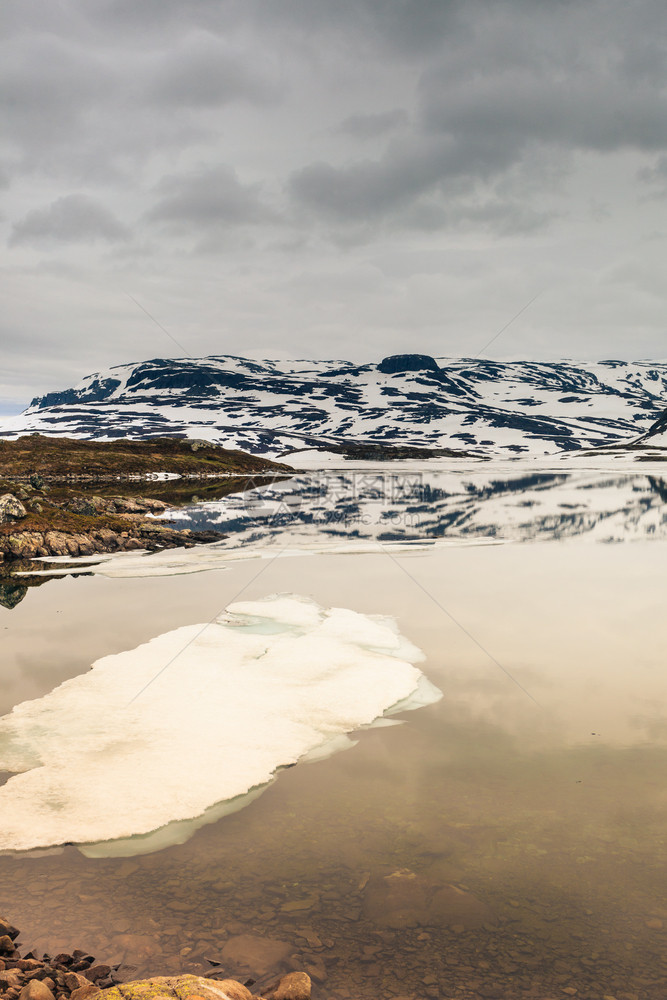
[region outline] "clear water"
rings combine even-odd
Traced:
[[[287,962],[311,970],[320,997],[599,998],[663,1000],[667,993],[665,867],[667,730],[665,501],[644,476],[603,476],[574,489],[580,525],[606,522],[604,531],[559,531],[573,517],[562,481],[539,486],[542,513],[551,507],[552,529],[518,535],[505,503],[482,517],[502,538],[514,534],[512,545],[440,546],[312,555],[322,544],[318,525],[298,522],[303,554],[235,562],[196,575],[147,579],[66,578],[30,591],[15,608],[0,610],[3,653],[1,709],[46,692],[106,653],[121,651],[180,625],[208,620],[233,600],[289,591],[313,597],[319,604],[395,616],[402,632],[426,652],[425,673],[446,694],[440,702],[405,716],[403,725],[359,732],[356,747],[325,760],[289,768],[248,807],[198,831],[187,843],[133,859],[84,858],[73,846],[41,857],[0,857],[0,907],[22,930],[25,944],[52,951],[77,947],[122,963],[123,975],[210,970],[215,959],[231,974],[249,974],[228,944],[243,934],[285,941]],[[493,916],[480,926],[434,918],[427,902],[446,884],[466,891]],[[404,870],[414,873],[420,899],[416,909],[376,901],[383,877]],[[514,492],[510,510],[535,514],[534,484]],[[275,969],[262,967],[261,948],[254,969],[270,978]],[[449,495],[470,493],[463,481]],[[589,544],[616,540],[635,544]]]

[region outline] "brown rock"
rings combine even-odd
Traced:
[[[259,978],[274,969],[287,959],[292,951],[292,947],[287,942],[244,934],[229,938],[222,949],[221,956],[225,966],[239,967],[250,972],[253,976]]]
[[[13,987],[20,987],[23,983],[23,977],[20,972],[11,969],[1,972],[0,973],[0,990],[3,992]]]
[[[107,965],[101,964],[89,968],[86,973],[86,977],[90,982],[95,982],[101,979],[104,979],[110,975],[112,969]]]
[[[42,534],[35,532],[17,532],[5,536],[2,540],[4,551],[9,553],[13,556],[19,558],[33,558],[37,555],[42,544]]]
[[[101,996],[101,992],[98,987],[91,983],[88,983],[88,985],[80,987],[72,992],[70,1000],[89,1000],[93,997]]]
[[[19,930],[12,925],[6,918],[0,916],[0,935],[4,936],[4,935],[8,936],[14,941],[19,935]]]
[[[192,975],[184,975],[175,977],[157,977],[146,980],[126,983],[122,983],[122,991],[116,986],[98,994],[99,1000],[158,1000],[163,997],[167,1000],[227,1000],[245,1000],[252,995],[240,984],[230,979],[220,983]],[[237,992],[230,992],[233,988]]]
[[[11,955],[14,953],[15,949],[12,939],[9,935],[5,934],[5,935],[0,936],[0,955]]]
[[[69,550],[67,544],[67,536],[62,532],[51,530],[44,532],[44,544],[50,555],[69,555]]]
[[[377,925],[396,929],[419,926],[443,926],[462,925],[466,929],[472,929],[497,922],[495,916],[489,906],[471,894],[452,885],[434,882],[407,869],[401,869],[384,876],[376,876],[369,881],[364,897],[364,914]]]
[[[69,991],[72,992],[82,987],[90,985],[90,980],[79,973],[69,972],[64,975],[64,984]]]
[[[34,978],[23,987],[19,995],[19,1000],[55,1000],[53,993],[45,983]]]
[[[252,1000],[252,994],[248,988],[235,980],[228,979],[216,980],[216,986],[222,990],[230,1000]]]
[[[306,972],[292,972],[281,978],[280,982],[271,995],[271,1000],[310,1000],[312,986],[310,977]]]

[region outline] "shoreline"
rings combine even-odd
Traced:
[[[0,1000],[112,1000],[231,1000],[310,1000],[312,983],[308,973],[298,970],[284,971],[280,974],[265,977],[261,993],[253,993],[249,987],[259,985],[259,981],[251,978],[244,983],[225,975],[218,963],[210,962],[213,967],[204,977],[190,974],[152,977],[126,981],[119,973],[122,963],[112,965],[96,961],[95,957],[84,950],[77,949],[52,956],[44,953],[40,959],[32,949],[23,955],[18,941],[21,931],[0,915]]]

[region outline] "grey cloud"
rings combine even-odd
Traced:
[[[233,100],[247,100],[260,103],[267,103],[275,99],[276,87],[261,75],[252,64],[252,59],[248,54],[242,55],[232,50],[218,39],[206,34],[198,33],[187,40],[183,45],[169,52],[155,78],[152,90],[155,97],[159,102],[169,106],[212,107],[223,105]]]
[[[336,131],[340,133],[349,135],[355,138],[370,139],[384,135],[408,123],[408,115],[405,109],[399,108],[383,112],[364,114],[355,114],[348,117],[341,122]]]
[[[148,222],[163,224],[177,232],[192,230],[195,235],[203,229],[220,226],[252,224],[270,220],[273,216],[271,212],[261,201],[259,185],[241,183],[234,170],[227,166],[222,165],[215,168],[203,168],[188,174],[165,177],[159,185],[158,192],[162,196],[146,215]]]
[[[85,116],[88,110],[106,95],[116,80],[115,72],[99,58],[87,54],[74,44],[52,37],[40,36],[17,46],[9,45],[5,50],[1,64],[0,79],[9,125],[7,137],[22,146],[43,147],[45,142],[67,142],[72,127],[85,127]]]
[[[409,56],[420,56],[436,48],[451,34],[459,30],[460,12],[465,9],[465,0],[337,0],[336,4],[328,0],[283,0],[282,4],[270,5],[256,1],[252,7],[263,20],[279,21],[282,28],[289,24],[293,30],[306,35],[321,32],[344,36],[349,45],[371,45]]]
[[[14,225],[10,239],[10,245],[30,244],[41,243],[45,241],[65,243],[93,243],[99,241],[112,243],[127,240],[130,234],[128,229],[123,225],[100,203],[85,195],[72,194],[58,199],[48,206],[35,209],[27,214],[24,219]]]
[[[497,200],[496,187],[515,171],[522,170],[529,190],[536,186],[529,181],[531,165],[545,184],[539,152],[549,150],[562,162],[564,154],[586,151],[605,154],[630,150],[646,153],[667,149],[667,99],[664,86],[656,86],[654,76],[663,56],[653,42],[642,41],[638,51],[652,53],[651,74],[631,72],[639,54],[627,38],[636,38],[627,22],[629,16],[619,5],[617,18],[603,18],[603,5],[594,3],[584,8],[566,3],[544,6],[517,0],[511,3],[469,5],[469,32],[464,31],[462,14],[455,22],[456,42],[431,55],[419,83],[419,111],[415,128],[375,159],[335,164],[317,161],[292,172],[287,187],[295,205],[329,224],[351,226],[408,218],[410,206],[423,215],[422,199],[467,199],[473,194]],[[646,24],[652,24],[658,7],[647,3]],[[446,211],[434,213],[433,219],[451,219],[451,204]],[[546,220],[550,213],[537,209],[534,218]]]

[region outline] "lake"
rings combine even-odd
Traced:
[[[122,976],[210,971],[218,961],[230,975],[272,978],[278,966],[307,968],[319,996],[337,998],[597,998],[663,1000],[667,992],[665,866],[667,729],[667,615],[667,485],[658,466],[644,471],[523,465],[511,467],[373,468],[311,472],[177,512],[177,524],[219,528],[230,536],[218,545],[149,556],[121,555],[26,591],[12,608],[0,608],[4,652],[1,713],[85,674],[99,658],[122,653],[177,628],[211,622],[233,601],[257,601],[273,594],[299,594],[320,606],[394,618],[402,635],[424,652],[419,666],[442,698],[353,733],[348,749],[285,769],[242,809],[193,829],[167,829],[168,846],[142,854],[126,843],[121,857],[99,847],[85,855],[74,845],[0,856],[1,909],[21,929],[24,943],[50,953],[78,947],[121,965]],[[127,698],[158,706],[162,684],[177,683],[178,659],[143,690],[127,690]],[[105,785],[102,761],[95,790],[110,815],[123,810],[124,788]],[[118,718],[119,752],[126,753],[123,710],[101,704],[95,711]],[[63,790],[63,808],[76,814],[78,797]],[[193,756],[192,786],[206,777]],[[221,704],[218,725],[232,724]],[[84,722],[73,712],[72,731]],[[252,712],[245,726],[252,741]],[[146,764],[138,749],[137,772]]]

